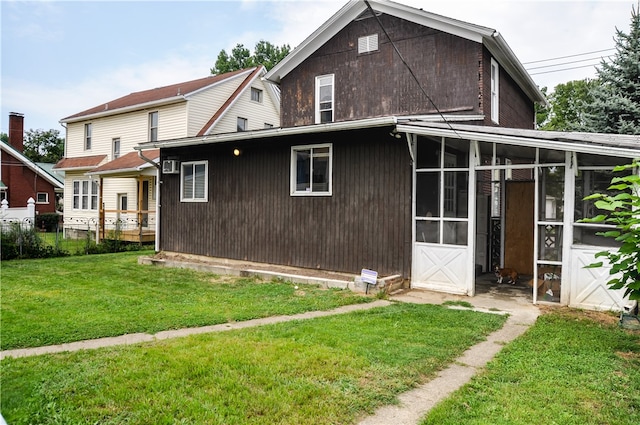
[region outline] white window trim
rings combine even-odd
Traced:
[[[148,140],[151,141],[157,141],[159,138],[159,115],[158,111],[153,111],[148,113]],[[153,122],[152,118],[155,114],[156,118],[156,122],[157,121],[155,126],[153,126]],[[155,129],[155,138],[151,137]]]
[[[250,92],[250,99],[252,102],[259,103],[263,103],[263,90],[253,87],[251,87]],[[253,95],[254,91],[258,93],[258,100],[253,99]]]
[[[243,117],[238,116],[237,119],[237,123],[236,127],[238,133],[239,132],[249,131],[249,126],[248,119]],[[240,122],[243,122],[244,129],[240,129]]]
[[[36,204],[49,204],[49,193],[45,192],[37,192],[36,197]],[[45,195],[45,200],[43,201],[39,201],[38,199],[40,195]]]
[[[92,123],[85,123],[84,128],[84,150],[91,150],[92,146]]]
[[[99,186],[96,181],[89,179],[77,179],[72,181],[72,210],[77,211],[97,211],[99,208],[98,204],[99,202]],[[86,196],[87,198],[87,204],[88,208],[82,208],[82,199]],[[87,182],[88,191],[86,194],[83,190],[83,182]],[[74,201],[76,196],[78,197],[78,208],[74,208]],[[75,182],[78,182],[78,188],[79,190],[77,194],[75,192],[74,186]],[[96,201],[96,208],[92,208],[92,203],[94,196]],[[94,187],[95,182],[95,192],[93,191]]]
[[[492,57],[491,62],[491,79],[490,83],[491,99],[490,98],[491,105],[491,119],[494,123],[499,124],[499,72],[500,68],[498,63]],[[493,70],[495,69],[495,75]]]
[[[290,196],[332,196],[332,174],[333,152],[332,143],[326,143],[322,144],[300,145],[291,147],[290,174]],[[313,190],[309,191],[297,191],[297,151],[302,150],[307,150],[317,148],[325,148],[329,147],[328,181],[328,191],[319,192],[321,191],[314,192]]]
[[[316,76],[315,81],[315,123],[317,124],[321,123],[320,98],[320,87],[319,83],[320,79],[328,77],[332,78],[331,79],[331,104],[332,120],[329,122],[335,122],[335,74],[325,74],[327,75]]]
[[[180,164],[180,202],[208,202],[208,161],[198,161],[184,162]],[[199,165],[201,164],[205,164],[204,179],[204,198],[188,198],[184,196],[184,166],[192,166]],[[194,188],[195,186],[195,179],[194,181]],[[194,174],[194,180],[195,178],[195,172]]]
[[[112,158],[115,159],[119,158],[121,155],[122,143],[121,145],[121,140],[118,136],[118,138],[113,138],[112,141]],[[116,141],[118,146],[117,152],[116,149]]]

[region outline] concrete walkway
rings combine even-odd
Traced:
[[[459,296],[420,290],[412,290],[400,295],[392,296],[390,300],[410,303],[441,304],[447,301],[465,301],[473,305],[476,311],[497,314],[509,314],[509,318],[503,327],[489,335],[486,340],[471,347],[451,364],[448,368],[440,372],[434,379],[415,389],[400,395],[398,405],[382,407],[371,416],[364,418],[359,425],[417,425],[427,412],[439,402],[465,384],[495,356],[505,344],[513,340],[525,332],[537,319],[540,310],[525,297],[506,297],[493,294],[486,294],[473,297]],[[351,312],[390,305],[390,301],[378,300],[370,303],[345,306],[327,311],[317,311],[209,326],[176,330],[163,331],[153,335],[142,333],[33,348],[0,351],[0,359],[7,357],[22,357],[123,345],[127,345],[212,332],[218,332],[295,320],[308,319]],[[452,306],[451,308],[464,308]]]
[[[358,425],[417,425],[430,409],[468,382],[479,371],[501,350],[504,345],[524,333],[536,320],[540,312],[526,297],[501,297],[494,294],[479,295],[473,298],[418,290],[414,290],[391,299],[403,302],[441,304],[446,301],[465,301],[474,305],[476,311],[499,314],[509,314],[507,321],[503,327],[489,335],[486,340],[471,347],[432,380],[415,389],[399,395],[399,405],[385,406],[377,410],[375,414],[362,420]]]

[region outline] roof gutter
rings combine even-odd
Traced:
[[[162,148],[181,147],[229,142],[234,142],[283,136],[305,134],[350,130],[373,127],[390,126],[396,125],[397,121],[397,117],[387,117],[373,118],[354,121],[350,121],[311,125],[296,127],[289,127],[257,130],[242,132],[228,133],[204,136],[193,138],[178,139],[153,142],[144,142],[134,147],[134,149],[139,151]]]
[[[545,106],[549,106],[548,102],[540,90],[538,86],[533,80],[520,61],[502,36],[498,31],[494,31],[488,39],[486,45],[489,50],[499,61],[501,66],[508,71],[510,75],[514,78],[525,91],[525,92],[533,101]]]
[[[185,101],[186,99],[185,94],[154,101],[133,105],[126,107],[114,109],[109,109],[91,114],[74,117],[65,118],[59,121],[60,124],[77,122],[111,115],[123,113],[169,104]]]
[[[534,147],[540,147],[551,150],[572,151],[596,155],[636,158],[639,156],[639,151],[634,149],[626,148],[607,147],[607,149],[603,149],[603,146],[586,145],[581,143],[565,142],[549,140],[542,140],[528,137],[503,135],[492,133],[480,133],[456,128],[455,131],[447,128],[419,128],[415,126],[399,124],[397,127],[398,132],[403,132],[421,135],[446,137],[458,139],[462,138],[482,142],[498,142],[503,144],[519,146]]]

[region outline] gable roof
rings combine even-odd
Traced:
[[[215,113],[211,118],[198,133],[197,136],[202,136],[208,134],[219,120],[225,115],[228,110],[236,101],[241,94],[245,92],[248,87],[260,76],[264,76],[266,73],[266,69],[262,66],[261,66],[254,69],[245,79],[225,102]]]
[[[256,68],[250,68],[217,75],[213,75],[203,78],[151,89],[133,93],[105,103],[67,117],[60,120],[60,123],[68,123],[130,111],[148,107],[162,105],[184,101],[190,96],[202,90],[221,83],[253,72]]]
[[[372,9],[377,12],[393,16],[427,27],[435,29],[483,44],[500,64],[511,76],[533,102],[547,103],[544,96],[504,39],[496,30],[446,17],[397,3],[385,0],[369,0]],[[353,21],[368,11],[368,5],[362,0],[349,2],[308,37],[287,56],[266,74],[265,79],[278,84],[282,79],[340,31]]]
[[[43,168],[39,166],[21,153],[17,150],[11,146],[4,142],[0,142],[0,150],[4,151],[22,163],[27,167],[31,169],[36,174],[41,176],[56,188],[62,189],[65,185],[59,181],[57,177],[53,175]]]

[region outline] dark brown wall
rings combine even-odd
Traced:
[[[335,73],[335,121],[341,121],[389,115],[403,115],[435,113],[435,108],[425,96],[384,35],[375,19],[371,18],[352,22],[283,79],[281,83],[282,97],[281,126],[294,126],[314,124],[314,85],[316,76]],[[433,101],[442,112],[479,113],[479,108],[479,60],[482,56],[483,45],[387,15],[381,15],[380,18],[387,31]],[[358,55],[357,50],[358,37],[374,34],[379,35],[379,51]]]
[[[516,128],[533,129],[535,125],[535,115],[533,102],[530,100],[502,66],[500,66],[499,73],[499,122],[498,126],[503,127]],[[484,84],[483,94],[481,100],[481,106],[482,110],[485,115],[485,125],[497,126],[491,119],[491,55],[487,49],[484,49],[483,54],[482,72]]]
[[[365,267],[375,269],[382,275],[399,274],[408,277],[410,273],[411,249],[411,164],[405,139],[391,138],[388,128],[316,135],[223,146],[219,145],[163,150],[162,157],[177,155],[181,161],[209,159],[209,203],[179,203],[179,175],[163,175],[161,190],[162,216],[169,219],[162,220],[161,250],[356,273]],[[333,142],[333,195],[329,197],[290,197],[290,171],[291,145]],[[238,158],[232,158],[231,150],[239,145],[244,153]]]

